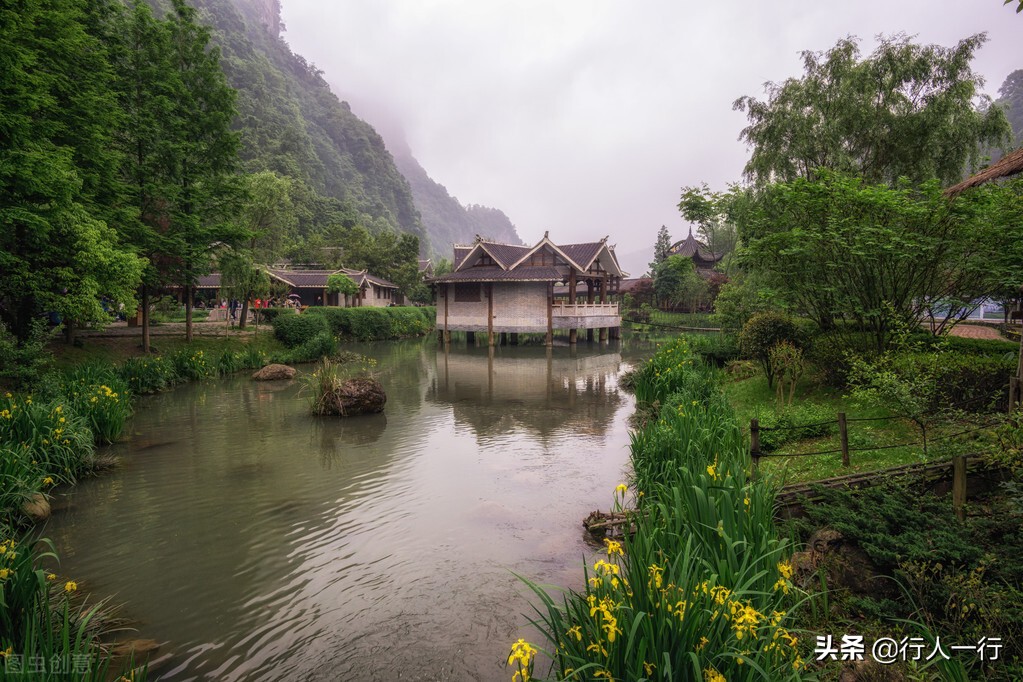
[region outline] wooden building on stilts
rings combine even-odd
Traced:
[[[593,340],[594,330],[599,330],[600,342],[616,335],[622,323],[617,300],[620,281],[626,274],[620,268],[612,246],[607,245],[607,237],[597,242],[561,245],[553,243],[546,232],[543,239],[534,246],[510,245],[488,241],[478,236],[473,244],[454,246],[453,272],[427,280],[436,286],[437,328],[446,342],[452,331],[465,331],[471,340],[478,333],[485,333],[491,346],[495,345],[495,335],[511,334],[511,343],[517,344],[519,333],[543,333],[548,345],[552,345],[555,330],[567,330],[569,343],[577,343],[578,330],[586,330],[588,339]],[[567,287],[563,296],[555,296],[556,287]]]

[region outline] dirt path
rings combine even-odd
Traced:
[[[1006,340],[997,329],[991,326],[970,324],[958,324],[950,332],[951,335],[968,338]]]

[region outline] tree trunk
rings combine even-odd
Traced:
[[[150,334],[149,303],[150,299],[149,292],[147,285],[143,284],[142,289],[141,303],[142,313],[142,342],[143,352],[147,354],[150,353]]]
[[[245,329],[246,325],[248,306],[249,301],[248,296],[244,297],[242,302],[241,309],[239,324],[239,329]]]
[[[72,345],[74,341],[75,329],[75,322],[70,318],[65,318],[64,323],[64,333],[65,343],[68,345]]]
[[[185,303],[186,311],[186,342],[191,343],[193,339],[193,321],[192,317],[193,313],[194,293],[194,288],[188,285]]]

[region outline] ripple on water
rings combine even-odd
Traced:
[[[65,562],[61,569],[102,594],[114,594],[140,622],[141,635],[165,641],[170,660],[159,674],[169,680],[336,680],[507,680],[502,664],[510,641],[527,634],[528,592],[512,573],[575,587],[581,579],[581,560],[593,551],[583,541],[578,522],[592,508],[605,507],[627,461],[629,399],[612,388],[622,362],[614,353],[578,360],[501,350],[489,380],[487,358],[470,353],[441,358],[431,343],[374,346],[389,399],[385,415],[350,420],[314,419],[295,384],[269,390],[244,378],[187,386],[143,402],[131,424],[135,437],[117,447],[125,465],[71,491],[70,509],[53,519],[50,528]]]

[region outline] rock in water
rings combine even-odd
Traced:
[[[378,413],[383,411],[386,400],[386,395],[380,382],[375,379],[359,377],[346,380],[332,392],[323,396],[320,402],[320,413],[347,416]]]
[[[50,502],[40,493],[35,493],[23,503],[22,510],[27,517],[36,522],[43,521],[49,518],[51,511]]]
[[[270,364],[257,371],[252,375],[253,380],[261,381],[284,380],[294,378],[296,371],[294,368],[280,364]]]

